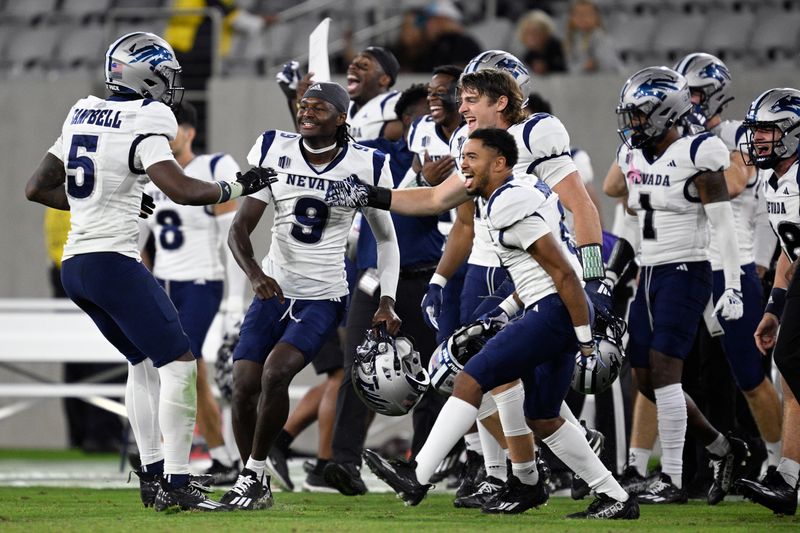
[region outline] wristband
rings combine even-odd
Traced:
[[[510,318],[517,314],[521,308],[512,294],[507,298],[500,303],[498,307]]]
[[[605,273],[602,256],[602,248],[600,244],[593,243],[579,247],[580,260],[583,270],[583,277],[584,281],[589,281],[601,279],[605,277]]]
[[[779,288],[772,288],[769,299],[765,309],[765,313],[770,313],[775,315],[780,320],[784,308],[787,289]]]
[[[443,289],[445,287],[448,281],[448,279],[441,275],[437,273],[434,273],[431,278],[429,282],[429,284],[434,284],[439,286]]]
[[[242,184],[238,182],[232,182],[220,181],[216,184],[220,187],[220,196],[216,203],[220,204],[239,197],[242,196],[243,188]]]
[[[584,325],[580,326],[574,327],[574,329],[578,342],[582,344],[590,344],[592,341],[592,331],[590,325]]]
[[[367,206],[383,210],[390,210],[392,196],[391,189],[383,187],[369,187]]]

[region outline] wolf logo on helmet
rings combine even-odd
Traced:
[[[800,91],[792,88],[777,88],[766,91],[753,101],[742,125],[746,128],[747,134],[746,141],[739,147],[746,162],[760,169],[771,169],[782,159],[787,158],[796,153],[800,144]],[[754,140],[754,132],[758,129],[776,129],[776,137],[769,141],[761,140],[757,144]],[[755,145],[764,145],[771,144],[772,148],[768,151],[759,151]]]

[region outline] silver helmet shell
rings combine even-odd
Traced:
[[[699,90],[703,96],[701,102],[694,106],[694,112],[707,120],[722,112],[726,105],[734,99],[731,93],[732,85],[730,73],[723,61],[713,55],[705,53],[693,53],[686,56],[677,63],[674,70],[685,77],[691,90]]]
[[[761,169],[771,169],[781,160],[796,155],[800,144],[800,91],[793,88],[774,88],[763,93],[753,101],[743,122],[747,132],[747,139],[745,145],[741,148],[746,161]],[[777,138],[769,143],[758,142],[759,145],[772,144],[771,150],[767,153],[759,153],[753,138],[755,129],[776,129]]]
[[[105,64],[105,86],[113,93],[134,94],[164,103],[173,108],[177,107],[182,99],[184,89],[180,80],[181,67],[171,46],[163,39],[155,34],[143,32],[133,32],[120,37],[110,45],[106,53]]]
[[[627,80],[622,89],[616,111],[618,118],[618,133],[625,144],[632,148],[641,148],[659,139],[687,113],[692,107],[688,82],[682,75],[666,67],[648,67],[637,72]]]
[[[415,350],[410,340],[404,337],[393,339],[383,331],[377,333],[372,329],[367,332],[366,340],[356,349],[356,359],[352,367],[352,378],[355,391],[364,403],[373,411],[388,416],[399,416],[408,413],[419,401],[430,385],[430,379],[426,370],[422,365],[419,352]]]
[[[501,50],[488,50],[476,56],[468,63],[463,72],[462,76],[468,74],[490,68],[507,71],[514,78],[522,93],[524,99],[526,99],[532,90],[532,85],[530,73],[524,63],[511,53]]]

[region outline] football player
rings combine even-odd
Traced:
[[[724,142],[730,153],[730,167],[724,172],[736,224],[744,313],[741,319],[731,324],[723,318],[720,323],[725,332],[721,340],[737,386],[743,393],[766,447],[768,466],[776,466],[780,457],[781,443],[780,439],[781,425],[780,401],[773,385],[766,376],[761,356],[752,337],[762,314],[761,310],[763,290],[756,266],[756,247],[754,242],[758,224],[769,224],[757,173],[747,166],[739,149],[745,130],[740,120],[722,120],[721,113],[733,98],[730,94],[731,84],[730,73],[723,62],[714,56],[703,53],[692,53],[680,60],[674,69],[687,79],[691,95],[694,117],[699,117],[701,123]],[[720,249],[715,227],[710,225],[709,254],[713,271],[714,299],[718,299],[725,288]],[[775,242],[768,238],[767,255],[761,262],[768,265],[775,247]],[[715,486],[709,491],[709,503],[716,503],[720,495]]]
[[[221,500],[240,509],[259,509],[271,505],[269,478],[264,476],[268,452],[287,419],[289,403],[288,388],[295,375],[314,359],[323,344],[341,322],[348,290],[344,265],[345,245],[354,214],[353,210],[331,207],[324,202],[326,190],[332,183],[348,178],[391,186],[392,180],[388,158],[380,152],[349,141],[346,126],[347,110],[350,102],[347,92],[336,83],[318,82],[310,86],[301,100],[297,113],[300,134],[271,130],[265,131],[250,150],[247,160],[258,167],[272,165],[281,171],[280,177],[270,190],[241,203],[229,235],[229,244],[237,261],[251,282],[255,296],[243,320],[239,342],[233,354],[233,412],[234,430],[241,457],[249,457],[233,488]],[[385,323],[390,334],[396,334],[401,323],[393,308],[400,261],[396,235],[389,213],[366,209],[364,213],[376,237],[378,270],[381,295],[372,324]],[[270,203],[274,203],[275,215],[269,252],[260,265],[254,258],[250,235]]]
[[[138,221],[145,183],[150,179],[171,199],[182,205],[220,204],[264,188],[274,174],[266,169],[252,169],[234,181],[208,182],[187,177],[172,155],[168,142],[177,136],[177,123],[169,106],[179,105],[183,91],[179,81],[181,69],[169,44],[154,34],[135,31],[112,42],[105,55],[105,83],[112,96],[106,99],[90,96],[81,99],[71,108],[58,138],[26,184],[27,199],[58,209],[71,211],[71,230],[63,254],[62,281],[67,295],[90,316],[106,338],[128,359],[129,367],[125,404],[141,457],[140,494],[145,506],[153,505],[159,511],[172,507],[197,510],[222,510],[228,507],[208,499],[190,480],[188,462],[195,422],[197,364],[172,302],[140,260],[138,248]]]
[[[682,480],[682,455],[687,423],[713,457],[716,486],[723,498],[749,452],[744,442],[720,434],[705,418],[681,386],[683,363],[691,348],[703,312],[711,297],[711,269],[708,259],[707,221],[716,226],[726,286],[714,309],[723,319],[733,321],[742,316],[742,306],[738,251],[732,211],[723,172],[730,165],[730,152],[722,141],[709,132],[682,136],[678,123],[691,109],[691,95],[684,76],[666,67],[651,67],[635,73],[623,86],[617,111],[623,143],[618,152],[617,162],[627,184],[628,206],[638,216],[642,271],[636,297],[631,306],[629,356],[636,374],[639,391],[655,403],[662,449],[662,472],[658,480],[638,497],[640,503],[684,503],[687,499]]]
[[[207,333],[222,303],[224,287],[228,290],[226,314],[231,316],[225,321],[232,326],[241,318],[245,279],[228,248],[224,246],[226,260],[224,264],[220,256],[220,245],[225,242],[237,205],[235,201],[217,205],[211,208],[181,205],[171,200],[151,182],[145,188],[145,193],[154,199],[155,205],[152,216],[140,221],[140,244],[153,233],[156,253],[151,270],[176,307],[180,321],[190,341],[191,351],[197,358],[197,419],[200,432],[208,446],[213,465],[203,473],[211,476],[214,484],[234,484],[238,475],[237,460],[230,455],[224,441],[219,406],[210,389],[207,366],[203,358],[202,349]],[[178,133],[170,145],[177,162],[188,175],[209,182],[236,174],[240,168],[233,158],[226,154],[194,154],[192,143],[196,135],[197,112],[191,104],[184,101],[176,111]],[[146,263],[150,262],[143,249],[142,254]]]
[[[774,283],[768,304],[755,333],[756,344],[764,355],[772,348],[775,362],[783,378],[783,423],[782,456],[776,469],[769,469],[761,481],[739,480],[738,485],[745,496],[771,509],[776,513],[794,515],[797,507],[797,487],[800,468],[800,410],[797,399],[800,394],[800,328],[798,267],[800,228],[800,190],[798,178],[798,148],[800,144],[800,90],[789,88],[767,90],[752,102],[743,124],[747,131],[745,158],[763,172],[763,189],[771,226],[779,237],[782,251],[778,260]]]
[[[508,269],[517,289],[518,300],[527,311],[523,317],[509,323],[466,363],[464,370],[456,376],[453,394],[444,406],[421,452],[413,462],[387,461],[371,450],[365,451],[366,464],[410,505],[418,505],[431,486],[427,483],[435,467],[456,441],[475,421],[483,395],[498,386],[521,378],[525,388],[525,414],[539,436],[561,460],[588,482],[599,496],[586,511],[569,515],[573,518],[637,519],[639,515],[638,504],[620,486],[594,453],[581,431],[558,414],[571,381],[577,351],[588,358],[595,350],[591,327],[591,310],[579,276],[581,269],[574,247],[563,231],[562,213],[557,198],[543,182],[531,180],[514,171],[518,153],[515,138],[504,129],[488,128],[473,131],[463,147],[461,168],[464,178],[461,188],[450,193],[455,197],[481,196],[481,215],[496,254]],[[503,507],[483,506],[483,512],[517,513],[544,504],[548,498],[545,482],[535,467],[520,472],[514,464],[514,473],[497,496]]]

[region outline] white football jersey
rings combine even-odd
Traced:
[[[778,179],[772,171],[765,173],[764,177],[763,190],[770,222],[773,230],[778,236],[782,248],[791,261],[796,261],[800,255],[800,201],[799,164],[796,160],[786,173]]]
[[[625,177],[629,193],[627,206],[637,214],[641,236],[641,261],[644,266],[650,266],[678,262],[707,261],[709,239],[707,219],[693,179],[699,173],[705,171],[722,171],[730,165],[729,150],[721,140],[710,132],[698,134],[684,136],[672,143],[661,156],[651,162],[641,149],[630,149],[623,145],[618,152],[618,163]]]
[[[170,150],[168,141],[174,139],[177,132],[177,122],[171,110],[162,103],[147,99],[121,100],[113,97],[106,100],[91,96],[80,100],[72,107],[63,124],[61,135],[49,151],[64,163],[66,172],[66,190],[71,212],[71,229],[64,250],[63,260],[75,255],[96,252],[115,252],[139,260],[138,239],[139,231],[138,218],[144,186],[149,180],[144,169],[157,162],[174,159]]]
[[[171,200],[151,182],[145,188],[145,192],[153,197],[156,205],[153,213],[146,222],[155,239],[156,253],[153,275],[160,279],[175,281],[214,280],[223,279],[225,272],[220,253],[220,237],[212,206],[200,206],[180,205]],[[214,154],[198,155],[187,164],[183,171],[189,176],[204,181],[233,181],[240,167],[229,154]]]
[[[744,190],[735,198],[731,199],[731,206],[735,217],[736,234],[739,250],[740,265],[746,265],[754,262],[754,240],[759,211],[765,209],[766,204],[759,198],[758,176],[756,174],[749,179]],[[745,129],[740,121],[723,121],[710,131],[720,138],[727,147],[730,152],[739,151],[739,144],[744,138]],[[710,230],[710,236],[709,255],[713,270],[723,270],[723,265],[715,231],[713,225],[709,224]]]
[[[582,279],[582,269],[563,221],[562,209],[558,201],[558,195],[554,193],[541,181],[529,179],[523,175],[510,178],[490,196],[483,212],[495,252],[513,280],[517,292],[526,309],[544,297],[557,291],[552,278],[526,250],[537,240],[550,232],[561,244],[564,254],[580,279]]]
[[[349,133],[356,141],[376,139],[382,137],[386,122],[398,120],[394,109],[400,95],[399,91],[391,91],[377,95],[356,110],[355,103],[351,101],[348,113],[347,123]]]
[[[450,139],[444,135],[442,128],[434,122],[434,120],[429,114],[418,118],[412,123],[407,136],[407,144],[410,151],[418,155],[421,164],[424,160],[426,151],[431,160],[435,161],[444,157],[450,155]],[[439,230],[443,235],[447,236],[452,227],[452,221],[455,220],[455,210],[451,210],[449,214],[449,222],[446,217],[440,218],[438,225]]]
[[[268,130],[258,138],[248,155],[248,163],[254,166],[271,167],[278,171],[278,182],[250,196],[267,204],[274,203],[275,209],[271,245],[262,263],[265,273],[276,280],[286,297],[312,300],[342,297],[348,293],[344,264],[346,242],[356,211],[348,208],[328,206],[324,201],[329,183],[354,176],[363,182],[392,189],[393,183],[388,156],[379,151],[353,143],[346,144],[334,160],[323,168],[316,168],[307,162],[300,148],[301,135],[277,130]]]
[[[533,181],[537,176],[550,188],[554,187],[569,174],[577,170],[570,154],[570,141],[568,133],[558,118],[545,113],[537,113],[506,130],[515,138],[518,150],[518,160],[514,168],[514,175],[521,179],[526,175],[531,175]],[[488,230],[482,220],[481,215],[483,199],[476,199],[475,237],[469,263],[485,266],[499,266],[488,236]],[[455,132],[451,140],[450,147],[460,169],[461,163],[461,147],[469,135],[468,128],[464,126]]]

